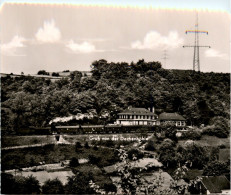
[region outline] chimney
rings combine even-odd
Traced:
[[[152,112],[155,113],[155,109],[153,105],[152,110]]]

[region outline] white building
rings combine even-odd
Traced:
[[[118,114],[118,118],[115,123],[126,126],[133,125],[156,125],[156,119],[159,117],[154,113],[153,113],[148,110],[144,108],[135,108],[129,107],[129,108]]]

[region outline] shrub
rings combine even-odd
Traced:
[[[21,178],[16,180],[16,181],[18,184],[19,189],[14,193],[25,194],[39,194],[40,192],[40,187],[39,182],[36,178],[31,175],[32,176],[25,177],[21,177]]]
[[[37,74],[40,75],[49,75],[49,73],[44,70],[40,70],[40,72],[39,70]]]
[[[217,125],[210,125],[212,126],[208,126],[204,128],[203,129],[203,134],[206,134],[212,136],[216,136],[220,138],[227,138],[229,134],[229,130],[221,126]]]
[[[81,150],[82,146],[80,142],[76,142],[75,147],[75,151],[78,152],[79,150],[80,148]]]
[[[53,76],[59,77],[60,76],[59,73],[53,72],[52,75]]]
[[[98,148],[95,144],[93,148],[94,150],[98,150]]]
[[[107,193],[110,192],[117,192],[117,187],[112,183],[105,183],[103,187],[104,189]]]
[[[96,157],[98,156],[92,155],[90,154],[88,157],[90,163],[93,164],[97,165],[101,160],[101,157]]]
[[[115,143],[110,139],[111,140],[107,140],[105,143],[105,146],[108,147],[114,147],[115,145]]]
[[[185,139],[196,140],[200,140],[202,135],[201,136],[201,132],[197,130],[188,130],[190,131],[182,132],[182,134],[181,139]]]
[[[217,176],[221,175],[225,173],[229,173],[229,165],[228,167],[227,163],[219,161],[211,161],[213,162],[209,162],[207,166],[205,166],[205,168],[203,170],[203,175],[210,176]]]
[[[145,146],[145,150],[150,151],[154,151],[155,149],[154,145],[154,141],[150,140],[148,140],[147,144]]]
[[[137,157],[135,158],[140,159],[144,157],[144,154],[138,150],[136,149],[130,149],[127,154],[128,154],[128,158],[131,160],[135,160],[132,158]]]
[[[68,178],[68,182],[65,186],[65,194],[93,194],[94,192],[94,190],[89,186],[89,182],[92,178],[87,175],[87,174],[82,172],[78,172],[76,175]]]
[[[88,149],[90,148],[88,142],[85,142],[84,146],[87,150]]]
[[[69,164],[70,167],[77,167],[79,164],[79,162],[77,158],[73,157],[72,157]]]
[[[224,144],[222,144],[218,146],[221,150],[222,149],[226,148],[226,145]]]
[[[64,188],[62,182],[58,179],[57,178],[53,180],[48,179],[50,180],[45,181],[44,185],[42,186],[42,190],[43,194],[64,194]]]

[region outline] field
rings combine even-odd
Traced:
[[[40,183],[40,185],[42,185],[44,184],[46,180],[50,179],[51,180],[58,178],[63,184],[66,184],[67,182],[68,177],[70,177],[74,175],[72,172],[73,171],[63,171],[55,172],[39,171],[35,172],[31,171],[18,171],[20,172],[16,172],[16,175],[27,177],[31,175],[32,175],[37,178]]]
[[[34,166],[39,164],[39,163],[44,161],[46,164],[57,163],[64,160],[69,160],[73,157],[80,159],[88,159],[89,155],[93,155],[93,158],[96,162],[99,167],[107,166],[115,163],[118,159],[113,149],[105,148],[100,148],[96,149],[92,147],[88,148],[82,147],[75,150],[75,145],[55,145],[51,144],[53,145],[49,145],[38,147],[28,148],[8,150],[3,150],[1,154],[2,162],[2,170],[7,170],[17,168],[21,168]]]
[[[230,137],[226,138],[219,138],[215,136],[213,136],[203,135],[200,140],[196,140],[194,141],[195,143],[200,145],[202,146],[206,146],[217,147],[223,145],[227,148],[230,148]],[[177,143],[180,145],[184,144],[186,140],[181,140]]]
[[[146,138],[148,136],[152,134],[148,133],[146,134],[136,133],[127,133],[125,134],[94,134],[74,135],[63,135],[63,138],[67,141],[72,144],[74,144],[77,142],[84,144],[85,142],[97,144],[101,144],[103,142],[110,140],[114,137],[118,137],[118,140],[114,139],[113,140],[113,141],[115,145],[121,143],[127,144],[131,143],[131,141],[127,141],[123,138],[130,138],[128,137],[135,138],[141,138],[142,136]],[[51,144],[55,143],[55,136],[53,135],[34,135],[32,136],[2,136],[1,142],[2,148],[9,147],[26,145],[41,144]]]
[[[38,136],[39,135],[35,136],[2,136],[1,141],[1,147],[3,148],[8,147],[19,146],[26,145],[41,144],[41,145],[46,143],[47,144],[51,144],[55,142],[55,138],[54,135],[47,135],[49,136],[44,135]]]

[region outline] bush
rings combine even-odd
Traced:
[[[9,174],[3,173],[1,173],[1,193],[4,194],[13,194],[18,192],[16,190],[17,184],[13,176]]]
[[[64,194],[64,188],[62,182],[56,178],[57,179],[52,180],[48,179],[50,180],[45,181],[44,185],[42,187],[42,193],[45,194]]]
[[[226,145],[224,144],[222,144],[218,146],[221,150],[222,149],[226,148]]]
[[[85,142],[84,146],[87,150],[88,149],[90,148],[88,142]]]
[[[110,192],[117,192],[117,187],[112,183],[105,183],[103,187],[104,189],[107,193]]]
[[[59,77],[60,76],[59,73],[53,72],[52,75],[53,76]]]
[[[98,150],[98,148],[95,144],[93,148],[94,150]]]
[[[78,152],[79,150],[80,148],[81,150],[82,146],[80,142],[76,142],[75,147],[75,151]]]
[[[150,140],[148,140],[147,144],[145,146],[145,150],[150,151],[154,151],[155,149],[154,145],[154,141]]]
[[[200,140],[202,135],[201,136],[201,132],[197,130],[188,130],[190,131],[182,132],[182,136],[179,138],[184,139],[186,139],[189,140],[187,139],[192,140]]]
[[[77,167],[79,164],[79,162],[77,158],[73,157],[74,158],[71,158],[69,165],[71,167]]]
[[[76,176],[68,177],[68,182],[65,186],[65,194],[93,194],[94,192],[94,190],[89,186],[89,182],[92,178],[86,174],[81,172],[80,172],[75,175]]]
[[[92,155],[90,154],[88,157],[90,163],[93,164],[97,165],[101,160],[101,157],[96,157],[98,156]]]
[[[19,191],[15,192],[21,194],[39,194],[40,192],[40,187],[39,182],[35,177],[31,175],[32,176],[25,177],[27,178],[22,177],[22,180],[18,182],[20,183],[19,186]]]
[[[229,165],[228,167],[227,163],[219,161],[211,161],[213,162],[209,162],[207,166],[205,166],[205,168],[203,170],[203,175],[210,176],[216,176],[223,175],[225,173],[229,173]]]
[[[40,70],[40,72],[39,70],[37,74],[40,75],[49,75],[49,73],[44,70]]]
[[[128,152],[128,157],[130,160],[134,160],[134,157],[136,157],[136,159],[140,159],[144,157],[144,154],[138,150],[136,149],[130,149]]]
[[[216,136],[220,138],[227,138],[229,134],[229,130],[218,125],[219,126],[215,125],[211,125],[213,126],[208,126],[204,128],[203,129],[203,134],[206,134],[212,136]]]

